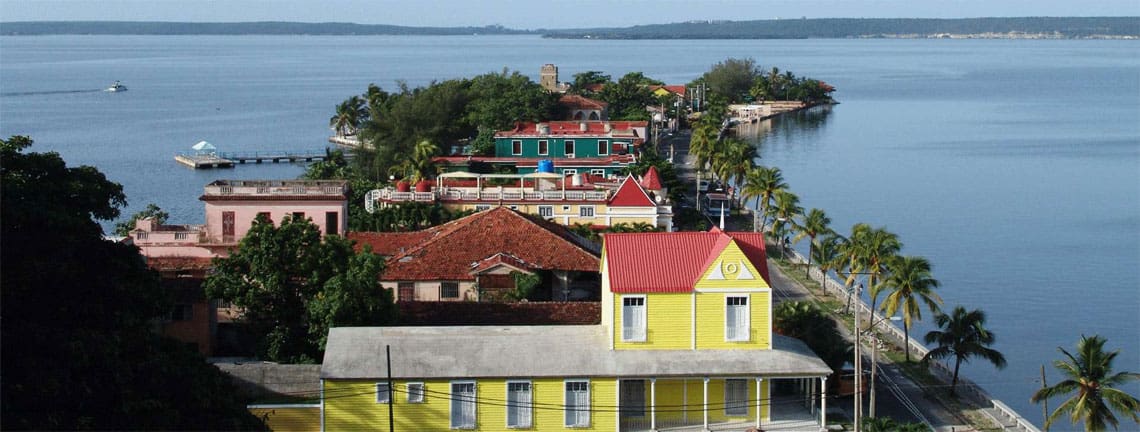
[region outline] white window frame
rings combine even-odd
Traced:
[[[738,378],[726,378],[724,381],[724,413],[726,416],[737,417],[747,416],[750,402],[748,399],[749,384],[749,380]],[[738,404],[730,405],[729,381],[741,382],[744,393],[743,398],[738,401]]]
[[[528,429],[533,427],[534,421],[533,411],[534,399],[534,386],[532,382],[528,380],[508,380],[505,385],[506,397],[503,399],[507,402],[505,422],[507,428],[514,429]],[[510,388],[512,384],[523,384],[527,385],[528,401],[517,405],[513,405]],[[526,422],[513,425],[511,425],[511,412],[512,408],[524,410]]]
[[[621,298],[621,312],[622,316],[621,329],[621,342],[645,342],[647,339],[647,330],[648,304],[646,295],[623,295]],[[633,300],[641,300],[641,304],[640,329],[633,329],[638,333],[626,335],[626,323],[629,318],[626,312],[626,299]]]
[[[417,404],[424,403],[425,384],[422,382],[408,382],[406,384],[407,402]],[[418,390],[414,390],[413,387],[418,387]]]
[[[519,156],[517,155],[522,155],[523,151],[523,140],[511,140],[512,150],[512,155]]]
[[[576,144],[575,140],[565,140],[563,144],[564,148],[565,158],[575,158]]]
[[[486,211],[491,209],[491,205],[485,204],[479,204],[475,205],[475,211],[477,212]]]
[[[564,427],[569,428],[589,428],[591,423],[590,408],[590,381],[587,379],[568,379],[564,381],[563,389],[564,403]],[[569,416],[571,413],[571,402],[568,397],[569,393],[568,386],[572,383],[585,383],[585,394],[586,406],[584,409],[575,404],[573,405],[574,419],[575,421],[571,424]]]
[[[579,217],[587,217],[592,218],[596,217],[596,210],[594,205],[579,205]]]
[[[598,152],[599,156],[609,155],[610,151],[610,140],[598,140]]]
[[[537,140],[537,155],[549,155],[549,140]]]
[[[605,177],[606,173],[605,169],[591,169],[589,174],[593,175]]]
[[[478,424],[478,419],[477,415],[478,411],[478,388],[475,380],[464,380],[462,381],[451,381],[449,384],[449,399],[451,399],[449,403],[449,423],[450,429],[475,429]],[[462,403],[470,403],[474,410],[470,425],[456,425],[454,412],[456,405]],[[455,385],[465,385],[470,383],[473,395],[471,400],[460,400],[456,397],[455,390]]]
[[[749,294],[726,294],[724,298],[724,317],[725,315],[724,337],[726,342],[746,342],[750,341],[751,332],[750,331],[750,311],[751,303]],[[743,298],[745,302],[743,310],[744,310],[743,329],[736,328],[735,337],[730,337],[730,328],[740,321],[730,323],[728,314],[730,306],[728,303],[732,298]]]
[[[389,391],[387,382],[376,382],[376,404],[386,404],[390,403],[390,396],[392,392]]]
[[[577,175],[579,170],[575,169],[564,169],[562,170],[563,176],[572,175]]]
[[[545,218],[553,217],[553,206],[547,205],[540,205],[537,209],[539,217],[547,217]]]

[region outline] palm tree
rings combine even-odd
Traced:
[[[1119,421],[1113,411],[1118,412],[1140,424],[1140,400],[1117,388],[1129,382],[1140,380],[1140,373],[1126,372],[1113,372],[1113,362],[1120,351],[1104,352],[1104,346],[1106,339],[1098,335],[1087,337],[1083,336],[1077,344],[1076,357],[1061,347],[1057,348],[1068,360],[1055,360],[1053,364],[1067,379],[1037,391],[1030,400],[1035,403],[1054,397],[1077,392],[1055,409],[1044,422],[1046,430],[1060,416],[1067,413],[1071,422],[1075,424],[1083,420],[1085,431],[1103,431],[1111,424],[1115,430],[1119,428]]]
[[[402,161],[388,170],[391,175],[400,175],[406,179],[409,183],[415,183],[422,179],[426,179],[432,176],[436,171],[436,166],[433,159],[439,152],[439,148],[434,144],[427,140],[422,140],[417,143],[412,152],[404,157]]]
[[[840,251],[840,244],[843,239],[830,231],[813,244],[814,248],[810,253],[811,258],[814,259],[822,274],[820,282],[822,290],[826,290],[826,285],[828,272],[841,266],[844,261],[844,257]]]
[[[746,173],[743,189],[744,194],[757,199],[756,208],[762,216],[760,227],[762,229],[767,223],[767,209],[776,191],[787,189],[788,185],[784,181],[781,170],[776,167],[770,167],[758,166]]]
[[[950,394],[954,395],[961,363],[968,362],[971,357],[979,357],[988,361],[1000,369],[1005,368],[1006,362],[1003,354],[989,347],[994,343],[996,336],[985,328],[985,313],[977,309],[970,311],[961,306],[956,306],[950,315],[940,313],[935,316],[935,323],[942,330],[934,330],[927,333],[924,339],[925,343],[938,345],[923,357],[923,362],[951,357],[955,357],[955,363]]]
[[[853,229],[851,252],[854,259],[853,271],[848,275],[850,279],[857,273],[866,274],[868,291],[871,300],[870,310],[874,312],[877,302],[877,298],[882,289],[881,276],[887,271],[886,263],[897,255],[902,246],[897,235],[888,231],[884,228],[872,228],[865,224],[858,224]]]
[[[852,226],[851,233],[848,237],[842,238],[839,246],[839,250],[842,255],[841,263],[835,267],[836,272],[844,279],[844,286],[845,290],[848,294],[844,314],[849,311],[855,291],[853,284],[860,270],[860,249],[863,237],[867,236],[872,229],[870,225],[865,223],[858,223]]]
[[[887,316],[892,316],[901,309],[904,330],[904,334],[909,342],[909,330],[914,319],[922,320],[919,302],[925,304],[932,313],[938,313],[942,299],[932,291],[940,285],[939,281],[932,277],[930,261],[922,257],[906,256],[899,256],[887,262],[888,275],[883,282],[885,288],[891,290],[881,307],[885,312]],[[910,362],[909,351],[910,345],[908,341],[905,345],[906,361]]]
[[[809,245],[807,269],[807,273],[810,273],[814,245],[816,237],[831,231],[830,225],[831,221],[823,210],[817,208],[813,208],[802,216],[801,222],[796,225],[799,232],[793,239],[793,243],[797,243],[806,237],[809,238]]]
[[[795,224],[794,219],[802,213],[803,209],[799,205],[799,200],[798,196],[791,192],[784,190],[779,190],[773,195],[774,199],[774,204],[768,209],[771,213],[773,221],[773,233],[777,238],[777,240],[784,238],[790,230],[795,229]],[[784,243],[780,245],[787,247]]]
[[[330,127],[334,129],[339,136],[353,135],[356,134],[361,124],[368,116],[369,112],[365,106],[364,100],[359,96],[352,96],[337,106],[335,115],[330,118]]]

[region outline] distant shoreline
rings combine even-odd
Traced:
[[[606,28],[570,29],[512,29],[497,25],[477,27],[414,27],[378,24],[279,22],[239,22],[229,23],[130,21],[42,21],[0,22],[0,35],[13,36],[58,35],[201,35],[224,36],[259,35],[347,36],[438,36],[533,35],[547,38],[603,40],[750,39],[1082,39],[1140,39],[1140,17],[1011,17],[1000,18],[925,19],[921,18],[881,19],[842,18],[735,21],[702,21]]]

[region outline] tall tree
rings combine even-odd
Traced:
[[[1104,349],[1106,339],[1098,335],[1090,337],[1083,336],[1077,343],[1075,355],[1062,348],[1057,348],[1066,358],[1052,362],[1054,366],[1066,378],[1052,386],[1039,390],[1032,396],[1031,401],[1037,403],[1047,399],[1074,393],[1071,397],[1056,408],[1045,421],[1046,430],[1062,415],[1067,414],[1072,424],[1082,423],[1086,431],[1103,431],[1111,424],[1115,430],[1120,427],[1115,411],[1140,425],[1140,400],[1118,388],[1130,382],[1140,380],[1140,373],[1123,371],[1115,373],[1113,363],[1119,353],[1119,349],[1107,353]]]
[[[793,238],[793,242],[797,243],[805,237],[809,239],[809,247],[807,269],[809,274],[813,256],[813,249],[815,245],[815,241],[818,236],[826,234],[832,231],[830,227],[831,220],[822,209],[812,208],[806,213],[802,214],[801,221],[797,223],[798,234]]]
[[[155,222],[160,225],[164,224],[169,217],[168,213],[155,204],[149,203],[145,209],[135,214],[130,218],[124,221],[117,223],[114,228],[113,233],[118,236],[125,237],[130,236],[130,231],[135,229],[136,223],[139,219],[153,218]]]
[[[774,204],[768,209],[771,214],[773,222],[773,232],[778,239],[782,239],[790,234],[790,230],[794,229],[795,225],[794,219],[801,214],[803,210],[799,205],[799,197],[793,193],[786,190],[780,190],[775,192],[774,197]]]
[[[748,58],[729,58],[714,65],[703,75],[703,79],[711,92],[721,95],[730,103],[741,102],[748,94],[756,78],[759,74],[759,70],[754,59]]]
[[[654,84],[660,84],[660,82],[646,77],[640,72],[632,72],[625,75],[616,82],[605,86],[599,95],[601,99],[609,104],[610,118],[614,120],[649,120],[650,116],[646,108],[656,104],[657,100],[648,86]]]
[[[923,257],[905,256],[898,256],[887,262],[888,269],[887,276],[883,281],[885,288],[890,291],[881,307],[885,311],[887,316],[892,316],[901,309],[904,329],[904,334],[909,342],[909,329],[915,319],[922,320],[920,302],[925,305],[931,313],[938,313],[942,299],[933,291],[940,285],[939,281],[933,278],[929,261]],[[906,362],[910,362],[909,351],[910,345],[908,341],[905,345]]]
[[[761,225],[761,229],[767,225],[768,208],[776,192],[788,188],[787,183],[783,179],[782,173],[780,169],[776,167],[757,166],[746,174],[743,190],[744,194],[757,199],[756,207],[762,216]]]
[[[278,227],[263,216],[259,216],[250,230],[229,257],[215,259],[214,272],[204,281],[208,297],[223,299],[242,309],[241,319],[258,338],[257,355],[266,360],[296,363],[310,363],[320,358],[324,333],[312,334],[333,326],[382,325],[391,323],[391,295],[379,287],[378,277],[382,266],[382,259],[366,250],[358,254],[354,253],[350,243],[336,236],[327,236],[323,242],[317,227],[306,220],[286,217]]]
[[[505,69],[500,73],[490,73],[477,76],[467,81],[465,91],[467,102],[464,118],[469,130],[476,130],[481,127],[497,130],[509,129],[517,122],[549,120],[557,114],[559,94],[548,92],[528,77],[516,71],[510,72]]]
[[[852,235],[848,238],[849,242],[847,248],[853,259],[849,274],[849,279],[858,274],[866,275],[868,291],[871,302],[871,311],[875,310],[877,303],[878,297],[882,290],[881,279],[887,270],[886,263],[898,253],[902,246],[897,235],[888,231],[883,227],[873,228],[865,224],[857,224],[853,229]],[[867,323],[869,329],[871,323]]]
[[[99,221],[112,221],[127,202],[121,186],[106,179],[97,169],[87,166],[69,167],[57,153],[24,152],[33,142],[25,136],[0,141],[0,194],[5,202],[0,207],[0,285],[3,291],[0,357],[0,417],[5,429],[106,430],[215,430],[264,429],[260,421],[248,412],[229,378],[182,344],[158,336],[151,330],[155,320],[168,310],[171,303],[159,285],[158,275],[149,269],[135,246],[103,240]]]
[[[780,334],[802,340],[811,349],[830,367],[835,371],[840,371],[845,363],[851,358],[853,345],[842,336],[835,321],[816,305],[808,302],[792,301],[786,301],[776,306],[773,312],[773,330]]]
[[[989,347],[996,341],[996,336],[985,328],[985,312],[976,309],[968,312],[963,306],[956,306],[949,315],[939,313],[935,317],[935,323],[940,330],[934,330],[927,333],[924,338],[925,344],[936,344],[923,358],[924,362],[953,357],[955,362],[950,394],[954,396],[961,363],[969,361],[971,357],[978,357],[988,361],[1000,369],[1005,367],[1006,361],[1002,353]]]
[[[815,241],[811,256],[814,260],[819,268],[822,275],[820,281],[821,289],[825,291],[828,277],[828,272],[842,266],[844,261],[840,248],[841,238],[832,232],[830,232]]]
[[[599,71],[592,70],[579,73],[573,75],[573,82],[569,91],[572,93],[582,95],[587,97],[591,97],[595,96],[595,92],[591,91],[590,86],[600,84],[604,85],[611,81],[611,76]]]

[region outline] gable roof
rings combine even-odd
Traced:
[[[633,178],[631,174],[624,179],[614,195],[607,204],[611,207],[655,207],[656,205],[643,188]]]
[[[663,188],[660,178],[660,176],[655,166],[650,166],[642,177],[640,184],[644,189],[651,190],[662,190]]]
[[[356,241],[358,251],[365,245],[371,245],[374,251],[390,251],[381,280],[396,281],[474,280],[472,269],[478,267],[479,263],[497,254],[510,255],[510,263],[521,262],[529,269],[597,272],[599,268],[599,250],[596,245],[574,234],[563,226],[544,220],[532,219],[505,207],[498,207],[438,226],[415,232],[401,233],[371,233],[349,232],[348,238]]]
[[[703,273],[731,242],[735,242],[766,282],[770,281],[763,238],[761,233],[723,232],[718,230],[706,232],[637,233],[611,233],[604,236],[604,252],[611,292],[691,292]]]

